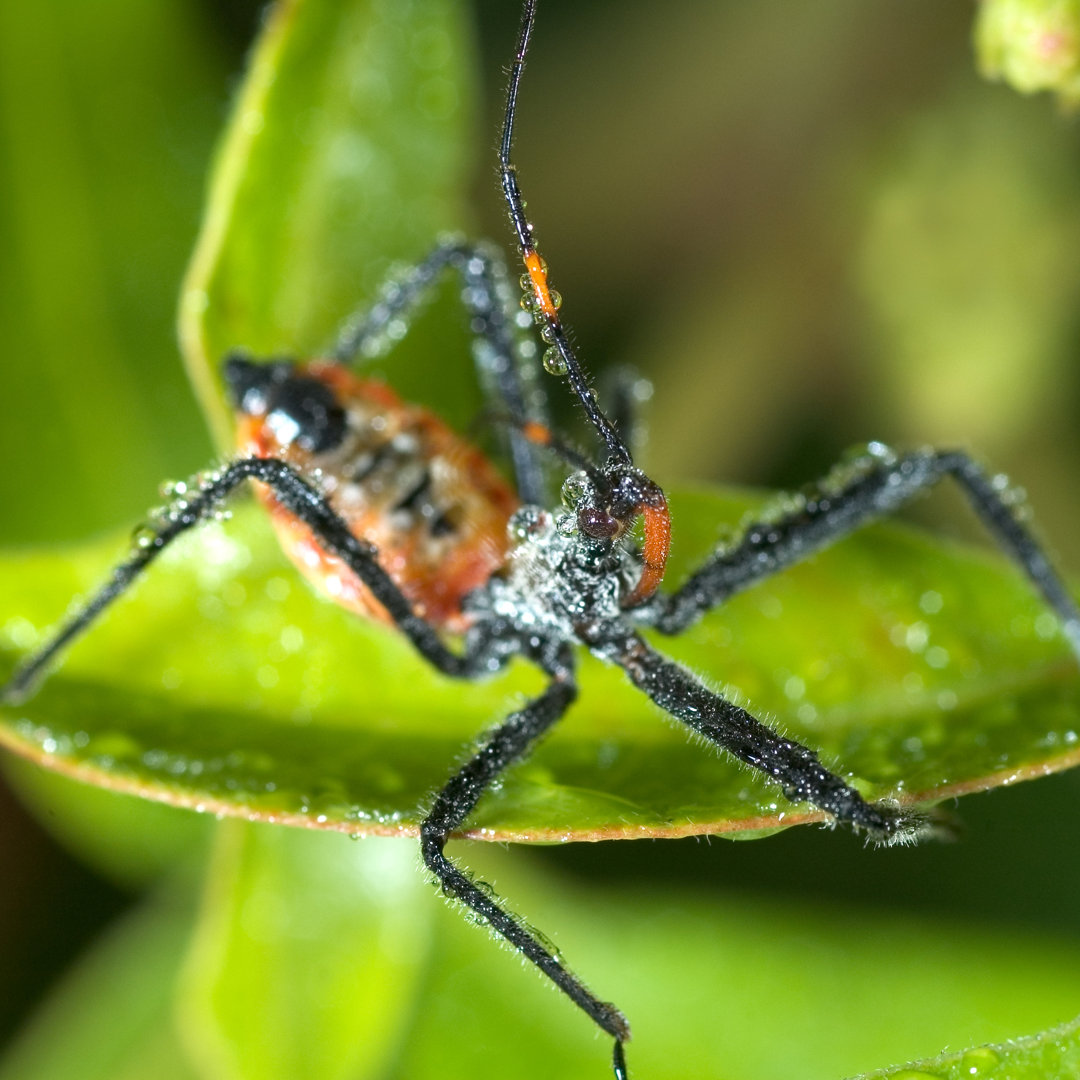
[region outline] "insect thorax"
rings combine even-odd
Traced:
[[[492,616],[507,620],[525,634],[553,635],[561,640],[580,640],[582,627],[596,622],[613,623],[623,618],[620,602],[630,590],[640,570],[636,557],[618,544],[594,542],[576,532],[573,514],[555,514],[534,506],[526,506],[514,513],[508,529],[517,543],[508,556],[505,569],[469,600],[470,610],[488,610]]]

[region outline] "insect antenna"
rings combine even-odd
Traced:
[[[518,94],[536,14],[536,0],[527,0],[524,6],[520,32],[510,75],[499,152],[501,184],[520,253],[526,272],[520,279],[524,294],[522,305],[542,327],[541,336],[548,345],[543,358],[544,367],[551,374],[564,375],[581,403],[591,424],[606,447],[610,462],[632,466],[632,455],[616,428],[600,408],[558,313],[562,297],[548,284],[547,265],[539,253],[532,225],[528,221],[511,153]]]
[[[501,425],[514,429],[528,443],[543,450],[560,459],[573,469],[586,473],[597,487],[602,487],[606,482],[602,472],[583,452],[556,435],[548,425],[540,421],[523,419],[507,412],[484,411],[477,419],[469,433],[483,424]]]

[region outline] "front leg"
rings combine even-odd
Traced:
[[[1003,550],[1019,565],[1058,617],[1074,651],[1080,656],[1080,610],[1040,544],[1009,501],[1008,489],[963,452],[918,451],[897,456],[877,444],[871,454],[846,470],[843,466],[809,495],[793,496],[794,506],[782,514],[750,524],[733,544],[721,548],[674,593],[658,598],[642,611],[639,620],[667,634],[679,633],[734,594],[822,550],[861,527],[895,511],[948,475],[955,479]]]
[[[463,765],[440,791],[421,827],[421,850],[425,864],[435,874],[445,894],[467,905],[550,979],[604,1031],[615,1038],[614,1063],[616,1077],[626,1078],[622,1044],[630,1038],[629,1026],[619,1010],[595,997],[528,928],[444,854],[444,847],[452,832],[461,826],[493,781],[531,748],[538,738],[560,719],[575,698],[577,692],[568,656],[562,658],[546,691],[496,728],[472,758]]]
[[[248,478],[270,486],[281,505],[309,526],[323,548],[339,557],[369,589],[424,658],[445,674],[467,678],[489,671],[488,660],[495,654],[480,637],[476,646],[462,655],[451,651],[443,643],[436,629],[414,612],[409,601],[377,561],[375,547],[356,537],[323,496],[289,464],[277,458],[248,458],[234,462],[202,478],[198,487],[174,501],[152,524],[141,530],[133,554],[115,568],[106,583],[39,649],[24,659],[0,693],[0,702],[15,703],[29,695],[37,679],[62,650],[89,628],[114,601],[124,594],[167,546],[188,530],[213,517],[219,506]]]
[[[837,821],[866,831],[875,841],[892,844],[912,842],[936,830],[933,823],[923,814],[893,804],[868,802],[860,793],[823,765],[813,750],[772,730],[746,710],[705,687],[692,673],[654,650],[638,634],[628,633],[610,637],[600,636],[588,643],[595,654],[623,669],[633,683],[661,709],[743,763],[755,769],[777,784],[791,802],[808,802]]]

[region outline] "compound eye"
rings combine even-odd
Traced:
[[[611,539],[619,533],[621,526],[619,520],[602,509],[592,506],[583,506],[578,511],[578,525],[581,532],[596,539]]]
[[[346,413],[329,387],[316,379],[304,377],[293,377],[284,382],[273,395],[272,406],[265,421],[281,444],[286,445],[294,443],[310,453],[324,453],[337,447],[343,441],[346,429]]]

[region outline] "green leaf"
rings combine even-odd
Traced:
[[[394,263],[422,259],[440,233],[464,226],[463,191],[473,143],[471,117],[473,64],[463,5],[425,0],[328,2],[300,0],[272,7],[218,155],[203,227],[181,297],[180,330],[188,370],[222,445],[231,446],[231,419],[224,411],[218,366],[228,350],[239,346],[260,356],[304,356],[330,345],[345,318],[372,298]],[[445,303],[410,334],[389,360],[394,384],[408,399],[431,391],[430,355],[440,355],[439,401],[442,412],[464,421],[476,399],[461,311]]]
[[[459,686],[432,675],[390,630],[363,625],[312,597],[282,560],[258,515],[246,510],[232,526],[212,525],[179,549],[76,650],[36,700],[4,714],[1,739],[59,771],[181,805],[353,831],[406,829],[472,736],[540,684],[524,667],[486,686]],[[459,9],[444,4],[295,2],[278,6],[223,153],[211,214],[184,300],[184,333],[190,363],[226,445],[216,378],[217,359],[230,346],[305,352],[325,345],[346,313],[371,293],[391,259],[419,257],[436,231],[464,220],[457,203],[464,111],[438,121],[410,95],[432,70],[438,101],[457,70],[440,66],[439,27]],[[713,681],[728,681],[860,776],[870,791],[958,789],[1072,763],[1076,705],[1074,670],[1041,606],[1000,566],[897,530],[881,530],[731,605],[672,648]],[[413,911],[396,854],[385,898],[349,899],[381,876],[337,838],[225,825],[180,999],[202,1076],[288,1073],[306,1040],[325,1076],[350,1067],[357,1037],[372,1048],[372,1071],[397,1054],[384,1073],[416,1079],[491,1072],[492,1051],[522,1075],[595,1076],[601,1056],[592,1026],[536,977],[525,990],[519,957],[499,954],[451,912],[426,984],[418,982],[427,926],[394,929],[394,901]],[[1003,958],[1001,933],[898,936],[851,956],[851,920],[830,921],[832,946],[853,961],[822,975],[821,927],[802,909],[793,917],[755,902],[720,912],[714,897],[683,905],[666,893],[646,898],[615,892],[522,893],[545,928],[568,905],[568,954],[630,1010],[638,1027],[632,1062],[653,1077],[768,1075],[762,1055],[791,1075],[812,1075],[804,1060],[838,1045],[830,1026],[863,1022],[870,1062],[900,1014],[944,1042],[931,1023],[953,1006],[1020,993],[1030,1023],[1076,965],[1057,941],[1037,951],[1015,941]],[[776,824],[772,793],[673,731],[613,673],[588,665],[582,703],[551,742],[481,807],[474,824],[532,837],[660,834]],[[83,987],[81,1006],[103,1005],[84,1029],[62,1013],[37,1046],[65,1054],[64,1075],[87,1076],[94,1035],[123,1038],[131,1002],[102,990],[142,991],[155,1012],[141,1061],[134,1054],[112,1077],[184,1077],[188,1071],[161,1007],[174,967],[134,952]],[[0,633],[9,669],[78,591],[89,590],[124,547],[121,542],[8,559],[0,565]],[[385,370],[408,398],[438,394],[440,412],[467,419],[468,352],[455,344],[463,318],[445,304],[420,321]],[[708,552],[721,520],[737,520],[748,500],[715,495],[685,496],[677,505],[678,572]],[[360,168],[347,132],[377,128],[399,146],[401,161]],[[368,110],[364,89],[406,89],[389,119]],[[804,1018],[781,1049],[775,1039],[778,1010]],[[924,947],[929,955],[901,995],[903,959]],[[875,971],[879,990],[851,1006],[842,996]],[[394,1000],[372,1002],[372,983],[392,973]],[[376,28],[375,45],[365,44],[353,16]],[[793,985],[801,1007],[791,1010],[776,984]],[[992,981],[975,962],[989,953],[1000,981]],[[381,947],[400,938],[407,954],[394,961]],[[361,979],[349,967],[360,955],[375,956]],[[414,1028],[402,1037],[405,1008],[416,1008]],[[815,943],[791,969],[799,941]]]
[[[602,1074],[608,1049],[587,1020],[507,951],[498,949],[424,888],[411,843],[368,841],[228,824],[202,906],[203,921],[181,983],[182,1043],[172,1028],[170,995],[191,921],[190,900],[169,908],[157,903],[123,924],[76,969],[0,1065],[0,1080],[137,1080],[228,1077],[219,1056],[208,1054],[205,1040],[227,1034],[238,1039],[224,1054],[251,1052],[273,1077],[283,1066],[269,1059],[275,1047],[288,1055],[306,1032],[314,1066],[331,1058],[315,1039],[329,1035],[337,1050],[364,1044],[372,1054],[354,1061],[360,1077],[376,1065],[388,1079],[439,1080],[452,1061],[456,1076],[497,1074],[587,1080]],[[636,1035],[629,1048],[632,1074],[658,1079],[834,1080],[880,1060],[918,1057],[940,1047],[1014,1036],[1075,1009],[1076,942],[970,920],[943,923],[845,906],[822,907],[801,897],[784,901],[627,884],[586,887],[557,873],[531,871],[523,852],[473,844],[463,858],[555,938],[578,973],[628,1012]],[[373,1006],[381,974],[395,970],[401,976]],[[727,849],[699,847],[698,859],[724,862]],[[373,962],[350,972],[367,936]],[[1065,1066],[1034,1075],[1056,1080],[1075,1074]],[[378,1014],[392,1029],[372,1035],[369,1024]],[[326,1026],[336,1014],[346,1031]],[[262,1048],[248,1040],[264,1031]]]
[[[36,815],[63,844],[112,880],[130,889],[149,884],[180,865],[194,866],[203,860],[215,824],[212,820],[180,811],[168,805],[122,795],[108,788],[77,782],[55,771],[42,769],[25,760],[4,755],[3,776]]]
[[[313,595],[286,564],[258,510],[246,507],[232,523],[207,525],[168,552],[137,591],[79,643],[34,699],[5,711],[0,738],[14,749],[54,769],[118,790],[221,813],[359,832],[414,832],[422,806],[472,740],[543,683],[524,663],[488,683],[456,683],[433,672],[392,629],[363,622]],[[1025,582],[996,559],[896,526],[875,528],[729,603],[685,635],[658,644],[817,749],[871,796],[939,799],[1068,767],[1077,761],[1080,696],[1075,662],[1059,636],[1057,624]],[[471,835],[523,839],[595,838],[758,830],[818,816],[786,805],[764,781],[691,743],[615,671],[585,659],[580,700],[552,738],[484,799],[470,823]],[[71,596],[87,590],[117,553],[113,546],[10,558],[0,566],[3,644],[10,667],[15,647],[30,648]],[[722,522],[737,522],[753,500],[701,493],[673,498],[676,554],[671,581],[706,555]]]
[[[974,1047],[960,1053],[951,1053],[913,1065],[866,1074],[863,1080],[965,1080],[971,1076],[981,1080],[1050,1080],[1080,1075],[1080,1019],[1037,1035],[1014,1040],[1004,1044]]]
[[[189,1045],[205,1076],[228,1080],[361,1080],[382,1077],[414,1015],[414,999],[426,965],[434,903],[417,867],[413,846],[383,840],[346,846],[339,837],[228,823],[218,831],[217,846],[208,871],[202,914],[180,995]]]
[[[225,426],[216,372],[225,350],[239,344],[262,353],[306,352],[331,342],[334,330],[353,308],[370,300],[394,261],[420,259],[440,232],[465,222],[462,194],[471,147],[474,61],[464,5],[421,0],[390,4],[361,0],[345,3],[299,0],[275,7],[252,58],[251,71],[222,144],[203,229],[182,296],[181,328],[189,367],[220,436]],[[417,321],[405,343],[386,361],[396,386],[417,399],[433,389],[426,359],[437,352],[444,356],[446,409],[462,423],[474,414],[477,392],[460,307],[448,293]],[[65,828],[87,852],[117,830],[88,828],[99,810],[127,831],[125,806],[101,802],[65,816]],[[99,424],[118,428],[95,398],[82,396],[77,404]],[[175,48],[176,27],[153,23],[154,39]],[[82,436],[81,448],[92,455],[101,433]],[[150,439],[133,428],[132,445],[141,446]],[[94,24],[94,32],[111,41],[110,33]],[[88,474],[106,471],[88,460]],[[136,410],[125,403],[122,413],[134,418]],[[117,862],[107,844],[104,862]],[[95,377],[95,388],[116,381]],[[64,512],[82,513],[79,503]]]
[[[715,889],[648,887],[639,882],[587,888],[549,869],[543,876],[522,870],[529,861],[518,851],[472,844],[461,856],[539,927],[552,933],[565,958],[598,994],[623,1008],[634,1032],[627,1049],[630,1076],[656,1080],[840,1080],[888,1060],[914,1059],[954,1047],[1017,1036],[1074,1015],[1080,945],[1055,933],[1038,934],[966,917],[938,920],[838,903],[822,906],[793,890],[785,898]],[[572,1012],[540,979],[524,977],[516,958],[478,945],[476,932],[448,910],[441,923],[427,994],[419,1004],[427,1036],[409,1039],[392,1077],[434,1080],[451,1060],[459,1075],[513,1075],[588,1080],[604,1075],[607,1040],[597,1040],[589,1020]],[[696,860],[728,864],[729,845],[695,846]],[[1045,1080],[1066,1080],[1072,1072],[1048,1072]],[[905,858],[915,852],[888,852],[882,859]]]
[[[208,37],[204,12],[184,0],[102,0],[91,5],[56,3],[0,6],[0,225],[4,254],[0,262],[0,316],[7,362],[0,366],[0,455],[13,466],[0,471],[1,536],[4,543],[53,541],[111,528],[142,510],[161,477],[200,461],[210,452],[204,423],[189,403],[191,394],[177,361],[173,327],[176,289],[200,215],[203,162],[221,123],[221,92],[228,75],[221,40]]]

